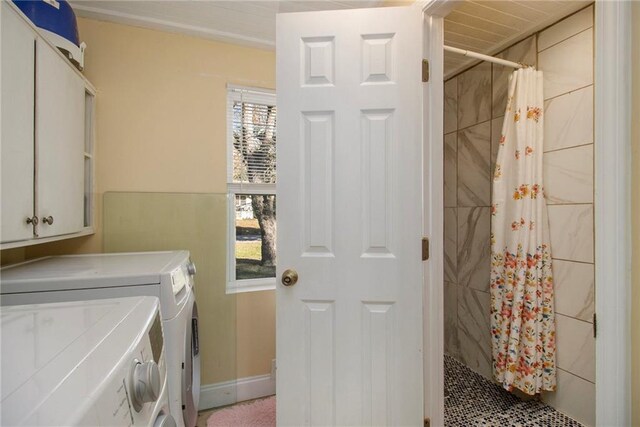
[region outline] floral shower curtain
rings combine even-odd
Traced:
[[[518,389],[530,395],[556,389],[556,367],[555,320],[553,296],[553,283],[547,210],[543,189],[543,81],[542,72],[531,68],[516,70],[510,77],[507,106],[493,179],[492,229],[491,242],[491,314],[493,374],[506,390]]]

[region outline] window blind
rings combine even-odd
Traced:
[[[276,115],[275,94],[267,92],[256,92],[248,89],[230,88],[228,104],[228,137],[229,143],[228,150],[231,155],[229,159],[228,182],[232,184],[276,184]]]

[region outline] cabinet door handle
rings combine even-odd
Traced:
[[[34,217],[27,217],[26,219],[26,223],[32,225],[37,225],[39,221],[37,216],[32,216]]]
[[[43,223],[51,225],[54,223],[54,218],[51,216],[47,216],[49,217],[44,217],[42,220]]]

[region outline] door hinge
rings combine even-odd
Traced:
[[[429,80],[429,61],[425,59],[423,59],[422,62],[422,82],[428,82]]]
[[[425,418],[424,421],[424,427],[430,427],[430,418]]]
[[[593,337],[596,338],[597,336],[597,320],[596,313],[594,313],[593,316]]]
[[[423,238],[422,239],[422,260],[425,261],[429,259],[429,239],[425,237]]]

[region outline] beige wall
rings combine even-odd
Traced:
[[[94,236],[1,252],[3,265],[43,255],[102,251],[104,240],[102,230],[103,196],[105,192],[226,193],[226,83],[269,88],[275,88],[275,53],[180,35],[85,19],[79,19],[80,38],[87,43],[85,74],[97,89],[96,206],[96,232]],[[273,292],[258,292],[242,294],[228,300],[235,304],[237,330],[234,339],[218,343],[210,332],[220,328],[216,305],[225,293],[210,292],[198,281],[198,302],[200,311],[203,354],[203,384],[267,373],[271,371],[271,361],[275,356],[275,300]],[[215,350],[230,345],[237,345],[236,349],[227,349],[227,354],[236,354],[237,361],[222,370]],[[215,268],[205,282],[224,283],[224,269]],[[218,262],[226,256],[224,245],[217,245],[212,256]],[[223,216],[217,218],[214,225],[225,228]]]
[[[103,192],[114,191],[205,193],[226,193],[226,83],[269,88],[275,88],[275,53],[185,36],[90,20],[81,19],[80,32],[87,45],[86,75],[98,89],[97,115],[98,162],[97,175],[99,198]],[[237,295],[236,374],[238,378],[267,373],[271,371],[271,359],[275,357],[275,303],[272,291]],[[230,379],[231,373],[217,370],[219,363],[215,356],[216,342],[206,326],[220,323],[212,299],[220,295],[199,290],[198,297],[202,322],[202,345],[213,356],[203,361],[202,383],[207,384]],[[227,256],[222,247],[213,256],[219,260]],[[211,279],[218,283],[225,281],[221,273]]]
[[[632,392],[633,426],[640,426],[640,300],[640,120],[637,119],[640,115],[640,2],[633,2],[632,11],[633,32],[632,61],[633,66],[632,97],[633,101],[632,110],[632,194],[632,275],[633,279],[632,294],[632,324],[631,328],[632,334]]]

